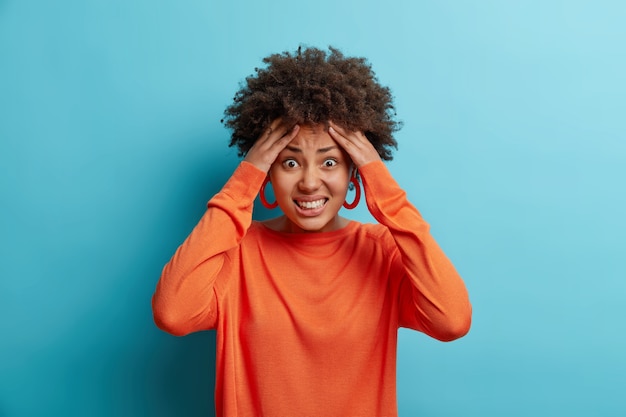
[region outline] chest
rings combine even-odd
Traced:
[[[278,343],[298,343],[307,345],[316,350],[326,347],[335,349],[342,345],[354,345],[355,341],[375,340],[380,332],[395,327],[396,293],[393,277],[389,276],[390,258],[375,248],[350,248],[335,247],[323,252],[308,253],[305,248],[289,247],[267,254],[259,251],[257,257],[247,253],[247,259],[254,258],[255,262],[247,263],[243,268],[237,297],[241,312],[239,323],[241,334],[252,346],[264,340],[272,340]]]

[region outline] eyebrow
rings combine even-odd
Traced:
[[[338,148],[335,144],[331,146],[326,147],[317,149],[317,153],[326,153]],[[302,153],[302,149],[298,148],[299,147],[289,146],[289,145],[284,148],[295,153]]]

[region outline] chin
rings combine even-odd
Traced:
[[[291,227],[294,232],[309,233],[314,233],[323,232],[326,225],[320,225],[322,226],[307,224],[296,224],[292,223],[292,227]]]

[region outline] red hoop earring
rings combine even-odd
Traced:
[[[351,175],[350,181],[353,185],[355,189],[355,197],[353,202],[352,203],[348,203],[344,200],[343,207],[350,210],[355,208],[358,204],[360,200],[361,194],[361,190],[359,182],[356,175],[356,169],[355,169],[352,176]]]
[[[268,209],[273,209],[277,207],[279,202],[275,201],[274,203],[270,203],[266,200],[265,193],[265,188],[267,184],[268,184],[270,180],[269,176],[267,176],[264,181],[261,187],[260,192],[260,198],[263,205],[265,207]]]

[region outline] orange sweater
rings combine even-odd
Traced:
[[[217,329],[216,406],[218,416],[396,416],[396,347],[398,326],[409,327],[446,342],[462,336],[470,329],[471,308],[465,286],[452,265],[429,233],[429,227],[405,196],[382,162],[373,162],[360,168],[369,210],[380,224],[361,224],[354,221],[341,230],[322,233],[289,234],[276,232],[252,220],[253,202],[266,174],[244,160],[222,190],[211,199],[206,213],[164,269],[153,298],[153,310],[156,324],[176,336],[206,329]]]

